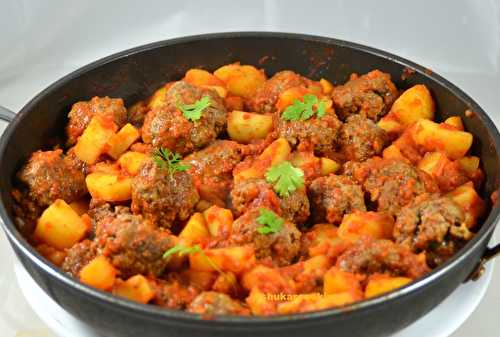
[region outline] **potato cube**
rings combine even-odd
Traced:
[[[266,77],[263,71],[249,65],[241,65],[237,63],[234,64],[226,65],[218,69],[213,74],[226,83],[226,85],[229,94],[243,97],[247,99],[252,97],[255,93],[258,87],[259,87],[266,81]]]
[[[321,78],[319,82],[322,87],[323,94],[327,95],[331,93],[333,89],[333,84],[329,81],[323,78]]]
[[[99,116],[94,116],[87,127],[79,138],[74,149],[76,156],[82,161],[88,164],[95,164],[101,155],[106,151],[108,142],[113,136],[117,130],[116,124],[111,120],[106,119]]]
[[[80,280],[81,282],[101,290],[108,290],[113,287],[116,277],[117,271],[107,258],[103,256],[98,256],[89,262],[86,266],[81,269],[80,274]]]
[[[480,163],[480,159],[476,156],[468,156],[461,158],[457,161],[465,172],[470,175],[474,175],[477,171],[479,168]]]
[[[447,196],[451,198],[456,204],[460,206],[465,215],[465,222],[468,228],[472,228],[476,225],[477,221],[484,213],[486,209],[485,207],[485,203],[480,197],[477,193],[472,182],[468,182],[463,185],[448,193]]]
[[[264,139],[273,128],[273,117],[270,115],[259,114],[240,111],[233,111],[228,114],[228,123],[227,130],[230,138],[238,142],[244,143],[248,143],[254,140]]]
[[[468,132],[460,131],[446,124],[438,124],[429,120],[422,119],[417,122],[413,131],[412,137],[416,144],[422,147],[427,151],[444,151],[450,159],[458,159],[464,156],[472,145],[473,136]]]
[[[458,116],[453,116],[448,118],[443,122],[456,128],[457,130],[464,131],[464,127],[461,118]]]
[[[425,154],[423,159],[419,161],[417,167],[421,170],[427,173],[432,176],[441,176],[446,165],[450,163],[450,161],[444,153],[440,152],[429,152]]]
[[[216,205],[214,205],[209,208],[203,212],[204,217],[209,231],[212,236],[220,238],[228,238],[231,234],[232,230],[233,218],[232,212],[228,209],[223,208]]]
[[[131,197],[131,185],[132,179],[129,177],[125,177],[113,174],[98,172],[90,173],[86,178],[86,184],[89,192],[93,199],[113,202],[129,200]]]
[[[425,85],[418,84],[408,89],[401,94],[393,104],[388,116],[392,116],[403,125],[409,125],[421,119],[426,119],[431,120],[434,118],[435,106],[431,94]]]
[[[329,308],[337,307],[349,304],[354,302],[359,299],[354,298],[351,293],[345,293],[331,294],[327,296],[321,296],[316,293],[309,294],[299,294],[295,296],[290,296],[290,300],[277,304],[277,312],[280,314],[288,314],[299,313],[322,310]]]
[[[187,269],[181,273],[181,277],[187,280],[189,284],[193,285],[199,289],[206,291],[211,290],[214,283],[218,276],[218,272],[214,272],[196,271],[191,269]]]
[[[111,157],[115,159],[115,160],[119,158],[121,154],[125,152],[132,144],[140,138],[140,133],[135,127],[128,123],[119,130],[116,134],[112,136],[108,142],[108,147],[107,152]]]
[[[376,124],[387,133],[391,138],[391,139],[395,138],[404,131],[405,127],[405,126],[398,121],[392,116],[386,115]]]
[[[170,84],[168,84],[164,86],[155,91],[151,97],[149,99],[147,106],[149,109],[153,109],[162,106],[166,104],[166,95],[169,85]]]
[[[119,158],[118,162],[122,169],[130,175],[133,176],[137,175],[143,163],[147,161],[151,157],[146,154],[139,152],[132,151],[128,151]]]
[[[394,277],[383,275],[374,275],[369,278],[367,285],[365,289],[365,297],[370,298],[386,293],[401,287],[411,282],[412,279],[404,277]]]
[[[324,294],[328,295],[329,294],[348,293],[352,294],[354,298],[361,299],[363,294],[360,281],[363,279],[360,276],[349,272],[344,271],[339,268],[334,266],[327,271],[324,276],[324,283],[323,288]]]
[[[358,240],[364,237],[368,237],[376,239],[391,239],[394,225],[394,220],[392,216],[383,212],[356,212],[345,215],[338,230],[338,236],[342,239],[353,242]]]
[[[402,161],[409,162],[409,161],[401,152],[401,151],[397,145],[391,144],[391,145],[384,149],[382,154],[383,158],[388,159],[396,159]]]
[[[320,160],[321,169],[321,173],[322,175],[326,175],[337,172],[340,169],[341,165],[337,162],[331,159],[325,157],[321,157]]]
[[[255,263],[255,254],[252,246],[237,246],[235,247],[219,248],[204,250],[204,253],[189,254],[189,261],[192,270],[201,271],[217,271],[221,270],[227,272],[231,272],[236,274],[240,274],[243,272],[252,268]]]
[[[197,86],[219,86],[224,87],[224,82],[216,76],[205,70],[201,69],[190,69],[185,73],[184,81]]]
[[[123,297],[130,300],[145,304],[147,303],[154,297],[155,293],[153,288],[147,279],[143,275],[138,274],[129,278],[125,281],[117,282],[118,284],[115,285],[112,290],[113,294]]]
[[[65,248],[69,248],[81,240],[84,236],[87,230],[87,226],[80,216],[63,200],[58,199],[47,208],[42,214],[38,220],[34,234],[35,239],[39,241],[47,244],[57,249],[61,250]]]
[[[205,218],[201,213],[197,212],[192,215],[180,233],[179,238],[191,243],[199,242],[201,238],[209,237],[210,234],[206,226]]]

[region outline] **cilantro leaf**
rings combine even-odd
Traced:
[[[326,108],[324,100],[319,100],[317,96],[310,94],[305,94],[302,101],[295,99],[292,104],[286,108],[281,116],[282,119],[290,121],[306,120],[312,117],[316,114],[317,118],[322,118],[326,112]]]
[[[275,190],[280,197],[288,197],[290,193],[295,191],[298,188],[304,185],[304,175],[303,171],[299,168],[294,167],[289,161],[284,161],[268,169],[265,175],[267,182],[273,184]]]
[[[281,230],[284,223],[284,220],[275,213],[265,208],[259,208],[259,215],[256,220],[260,224],[264,226],[257,228],[257,231],[261,234],[265,234],[276,233]]]
[[[163,254],[163,258],[166,259],[170,259],[174,254],[185,255],[193,254],[202,251],[200,246],[199,245],[195,245],[191,247],[188,247],[181,244],[177,244],[169,249]]]
[[[178,109],[182,112],[185,118],[193,122],[200,119],[204,110],[211,105],[211,101],[209,96],[204,96],[192,104],[184,104],[178,103],[177,105]]]
[[[175,173],[188,170],[190,167],[190,165],[181,164],[181,157],[178,153],[173,152],[166,148],[158,148],[153,154],[153,160],[157,166],[168,171],[171,176]]]

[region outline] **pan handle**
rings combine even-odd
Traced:
[[[0,119],[7,122],[10,122],[15,118],[16,114],[10,110],[0,105]]]
[[[487,262],[500,255],[500,244],[498,244],[493,247],[489,248],[487,248],[479,262],[477,266],[470,275],[467,279],[468,280],[476,281],[480,279],[480,278],[483,274],[485,270],[485,265]]]

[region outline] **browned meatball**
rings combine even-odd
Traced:
[[[230,243],[236,245],[253,244],[257,259],[265,259],[269,258],[275,265],[280,266],[289,265],[299,253],[301,233],[292,222],[285,221],[280,230],[276,233],[260,234],[257,229],[264,226],[256,221],[260,214],[260,208],[255,208],[248,211],[234,221],[232,229],[232,235]]]
[[[87,265],[90,261],[96,257],[97,253],[97,245],[93,241],[85,240],[81,242],[76,244],[69,249],[65,258],[62,265],[62,270],[70,274],[75,277],[79,277],[79,273],[81,269]]]
[[[112,120],[119,128],[123,126],[127,123],[127,112],[124,106],[123,100],[120,97],[115,99],[107,97],[94,97],[89,101],[84,101],[75,103],[68,115],[69,121],[66,129],[66,133],[68,138],[67,143],[70,146],[75,144],[79,136],[81,136],[83,132],[95,115]]]
[[[423,195],[416,198],[412,203],[405,207],[403,207],[397,217],[394,229],[394,235],[396,242],[406,246],[417,252],[431,248],[435,245],[443,243],[448,235],[455,238],[464,239],[469,239],[473,233],[468,231],[464,224],[465,218],[461,208],[457,205],[448,197],[440,197],[437,195]]]
[[[321,155],[328,155],[333,153],[337,143],[338,133],[342,124],[333,112],[328,112],[321,118],[313,117],[304,121],[288,121],[278,117],[277,129],[280,137],[285,138],[293,146],[297,146],[302,150],[314,150],[315,153]]]
[[[297,224],[301,224],[305,222],[309,216],[309,201],[306,192],[304,188],[295,190],[287,197],[278,197],[273,190],[272,186],[262,179],[246,179],[236,183],[231,192],[231,200],[234,213],[238,216],[242,214],[251,208],[260,207],[267,207],[272,209],[279,213],[285,219]]]
[[[165,99],[166,103],[148,112],[146,116],[142,130],[142,138],[145,143],[152,144],[154,148],[165,147],[171,150],[182,154],[186,154],[203,147],[214,141],[219,134],[225,129],[227,114],[225,107],[221,99],[215,91],[198,87],[182,81],[179,81],[170,86],[167,91]],[[186,118],[178,107],[179,104],[193,104],[205,96],[210,97],[210,105],[202,111],[201,118],[195,121],[191,121]]]
[[[141,166],[139,173],[135,176],[132,182],[132,202],[131,206],[134,213],[142,213],[146,219],[150,219],[154,223],[160,226],[168,228],[177,220],[183,221],[189,217],[194,207],[199,200],[199,196],[195,186],[191,177],[187,172],[177,172],[171,175],[166,169],[158,167],[151,159]]]
[[[152,222],[139,215],[133,215],[122,209],[114,213],[111,213],[103,217],[97,224],[95,241],[103,252],[109,258],[113,265],[119,269],[122,277],[126,278],[138,274],[160,276],[168,264],[168,260],[163,259],[163,253],[176,244],[175,238],[166,230],[154,226]]]
[[[424,258],[411,252],[408,248],[394,243],[388,240],[360,240],[355,245],[348,249],[341,255],[337,259],[336,265],[346,271],[354,273],[372,274],[377,273],[387,273],[396,276],[404,276],[412,278],[417,278],[430,271],[429,267],[427,266]]]
[[[153,299],[154,303],[162,307],[173,309],[186,309],[191,302],[195,299],[199,292],[196,288],[184,284],[177,279],[174,274],[169,274],[168,280],[157,279],[155,286],[155,295]]]
[[[355,180],[362,184],[365,190],[370,193],[371,201],[376,202],[378,211],[386,211],[393,215],[397,214],[401,208],[409,203],[417,196],[426,192],[437,192],[438,189],[433,179],[426,173],[405,162],[392,159],[382,159],[378,157],[374,157],[362,163],[349,162],[345,164],[344,169],[345,173],[352,176]]]
[[[277,73],[263,84],[261,87],[257,89],[255,96],[248,101],[247,104],[250,111],[262,113],[271,113],[277,111],[275,106],[281,93],[293,87],[306,86],[312,82],[306,78],[295,73],[292,71],[286,70]]]
[[[238,301],[225,294],[212,291],[206,291],[199,294],[191,303],[188,307],[187,311],[210,317],[216,315],[249,315],[250,313],[249,309],[244,306]]]
[[[188,171],[192,177],[202,200],[206,200],[219,206],[224,207],[231,188],[233,179],[232,170],[242,159],[242,146],[236,142],[225,140],[217,140],[202,150],[195,152],[183,159],[192,166]]]
[[[352,115],[347,118],[340,131],[340,138],[341,152],[346,160],[359,161],[364,161],[372,157],[381,153],[387,141],[387,136],[384,130],[379,127],[371,120],[361,115]]]
[[[361,186],[357,185],[355,181],[345,175],[332,175],[321,177],[314,180],[311,184],[308,192],[311,204],[313,219],[315,223],[319,223],[326,222],[334,224],[340,223],[344,215],[352,212],[355,210],[366,211],[364,200],[364,195]]]
[[[351,76],[351,80],[343,85],[334,87],[332,94],[333,101],[336,112],[343,121],[351,114],[360,114],[375,121],[379,119],[388,112],[398,94],[396,87],[392,82],[389,74],[375,70],[361,76]]]
[[[62,156],[62,150],[57,150],[53,151],[40,151],[34,152],[27,163],[18,174],[19,180],[28,186],[29,196],[41,206],[48,206],[57,199],[62,199],[69,203],[85,195],[87,191],[85,181],[85,176],[77,159],[71,155]]]

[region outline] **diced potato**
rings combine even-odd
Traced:
[[[103,256],[98,256],[89,262],[86,266],[81,269],[80,274],[80,280],[81,282],[101,290],[108,290],[113,287],[116,277],[117,271],[107,258]]]
[[[236,274],[240,274],[246,270],[250,269],[255,263],[255,254],[252,246],[234,246],[236,247],[219,248],[204,250],[204,253],[189,254],[189,260],[191,269],[198,271],[218,271],[217,269],[227,272],[232,272]]]
[[[272,315],[276,313],[276,306],[278,302],[267,297],[273,294],[267,294],[263,292],[256,287],[252,288],[248,297],[246,298],[246,302],[252,314],[260,316]]]
[[[119,165],[115,162],[114,162],[102,161],[104,162],[99,162],[95,164],[88,167],[89,171],[89,173],[99,172],[118,175],[119,173],[120,175],[120,169]]]
[[[201,238],[209,237],[210,234],[206,226],[205,218],[202,214],[197,212],[192,215],[187,223],[180,233],[178,237],[192,243],[199,242]]]
[[[149,302],[153,298],[155,293],[153,288],[147,279],[143,275],[138,274],[129,278],[128,280],[120,282],[113,287],[113,294],[123,297],[130,300],[145,304]]]
[[[446,165],[450,163],[450,161],[444,153],[440,152],[429,152],[425,154],[423,159],[419,161],[417,166],[418,168],[432,176],[441,176]]]
[[[61,250],[59,250],[46,244],[41,244],[36,246],[36,250],[43,256],[53,263],[57,266],[61,266],[66,256],[67,255],[65,251]]]
[[[443,122],[445,123],[452,126],[461,131],[464,131],[464,127],[461,118],[458,116],[453,116],[448,118]]]
[[[129,174],[133,176],[137,175],[142,164],[147,161],[150,156],[140,152],[129,151],[120,156],[118,162],[122,169]]]
[[[82,161],[88,164],[92,164],[96,163],[99,157],[104,153],[107,148],[107,143],[113,136],[117,130],[117,126],[112,120],[108,120],[98,116],[94,116],[87,127],[79,138],[74,149],[76,156]]]
[[[345,240],[353,242],[358,240],[363,237],[368,237],[376,239],[391,239],[394,225],[394,220],[392,216],[383,212],[354,212],[344,216],[338,230],[338,236]]]
[[[129,200],[131,197],[131,185],[132,179],[129,177],[123,177],[118,175],[99,172],[90,173],[86,178],[86,186],[93,199],[115,202]]]
[[[202,290],[208,291],[212,289],[212,286],[217,278],[218,273],[216,272],[197,271],[188,269],[181,273],[181,276],[186,279],[189,283]]]
[[[382,118],[377,124],[380,128],[384,130],[389,136],[394,137],[402,133],[403,132],[405,127],[392,116],[387,115]]]
[[[209,231],[212,236],[220,238],[229,238],[232,231],[233,217],[232,212],[228,209],[223,208],[216,205],[214,205],[209,208],[203,212],[203,215],[207,225]]]
[[[294,288],[293,280],[285,276],[281,273],[279,269],[275,268],[268,267],[263,265],[258,265],[244,273],[241,278],[241,284],[244,289],[251,290],[256,287],[267,292],[276,292],[285,289],[290,289]]]
[[[89,206],[89,201],[85,199],[80,199],[82,200],[75,201],[69,204],[70,207],[80,216],[88,212]]]
[[[394,277],[383,275],[374,275],[369,278],[367,285],[365,289],[365,297],[368,298],[374,297],[391,291],[401,287],[411,282],[412,279],[404,277]]]
[[[465,156],[467,157],[459,158],[458,162],[465,172],[466,172],[470,175],[472,175],[476,173],[479,168],[480,162],[480,158],[476,156]]]
[[[115,160],[119,158],[121,154],[125,152],[132,144],[140,138],[140,133],[135,127],[128,123],[124,126],[114,135],[109,139],[107,152],[111,157],[115,159]]]
[[[230,138],[238,142],[244,143],[248,143],[254,140],[260,139],[264,139],[273,128],[273,119],[272,115],[259,114],[240,111],[233,111],[228,114],[228,126],[227,128]]]
[[[242,98],[238,96],[227,96],[225,97],[225,101],[226,109],[229,111],[233,111],[237,110],[238,111],[242,111],[244,108],[244,103]]]
[[[383,158],[388,159],[396,159],[402,161],[409,162],[409,160],[401,153],[400,149],[396,145],[392,144],[391,145],[384,149],[382,154]]]
[[[250,167],[241,171],[236,173],[234,177],[235,181],[239,181],[244,179],[253,178],[258,178],[263,177],[268,168],[274,165],[281,163],[287,159],[291,152],[291,148],[287,140],[283,138],[279,138],[272,143],[258,156]]]
[[[346,242],[338,237],[338,228],[330,224],[317,224],[312,227],[312,229],[303,235],[303,240],[307,242],[309,256],[319,256],[326,255],[330,257],[335,257],[344,251],[346,246]]]
[[[213,74],[226,83],[229,94],[243,97],[247,99],[252,97],[255,93],[258,87],[259,87],[266,81],[266,77],[263,71],[249,65],[241,65],[237,63],[234,64],[226,65],[218,69]]]
[[[331,93],[333,89],[333,84],[329,81],[323,78],[319,81],[322,87],[323,94],[325,94],[326,95]]]
[[[445,124],[438,124],[432,121],[424,119],[420,119],[417,123],[412,134],[413,139],[417,145],[421,146],[428,151],[444,151],[450,159],[458,159],[463,157],[471,147],[473,138],[472,133],[456,130],[456,129]]]
[[[209,72],[205,70],[199,69],[190,69],[185,73],[184,81],[197,86],[219,86],[224,87],[224,82],[216,76]]]
[[[80,216],[63,200],[58,199],[47,208],[42,214],[38,220],[34,234],[35,239],[39,241],[47,244],[57,249],[61,250],[65,248],[69,248],[75,244],[83,238],[87,230],[87,226]]]
[[[325,157],[321,157],[320,159],[321,169],[321,173],[322,175],[326,175],[337,172],[340,169],[341,165],[337,162],[331,159]]]
[[[221,98],[225,98],[226,97],[228,93],[227,89],[223,86],[210,85],[206,85],[202,87],[206,88],[211,89],[215,91]]]
[[[431,94],[425,85],[418,84],[406,90],[396,100],[393,104],[389,113],[390,116],[394,116],[401,124],[406,125],[412,124],[420,119],[427,119],[431,120],[434,118],[435,106]]]
[[[460,206],[463,211],[465,215],[465,222],[468,228],[473,228],[476,224],[478,219],[484,214],[485,210],[485,203],[480,197],[477,193],[472,182],[468,182],[452,191],[447,194],[456,204]]]
[[[348,293],[352,294],[354,298],[358,299],[362,299],[362,290],[360,282],[362,278],[358,275],[348,272],[342,270],[335,266],[328,270],[324,276],[324,281],[323,288],[324,294],[329,294]]]
[[[231,295],[231,294],[235,294],[241,289],[239,285],[236,277],[233,273],[229,272],[224,272],[226,273],[219,274],[212,287],[213,292],[214,291]]]
[[[155,91],[152,96],[151,96],[147,105],[149,109],[153,109],[162,106],[166,104],[166,95],[169,84],[168,84],[164,86]]]
[[[349,293],[345,293],[331,294],[327,296],[322,296],[316,293],[309,294],[290,295],[288,300],[277,305],[277,312],[280,314],[288,314],[299,313],[322,310],[324,309],[342,306],[355,302],[357,299],[353,297],[353,295]]]

